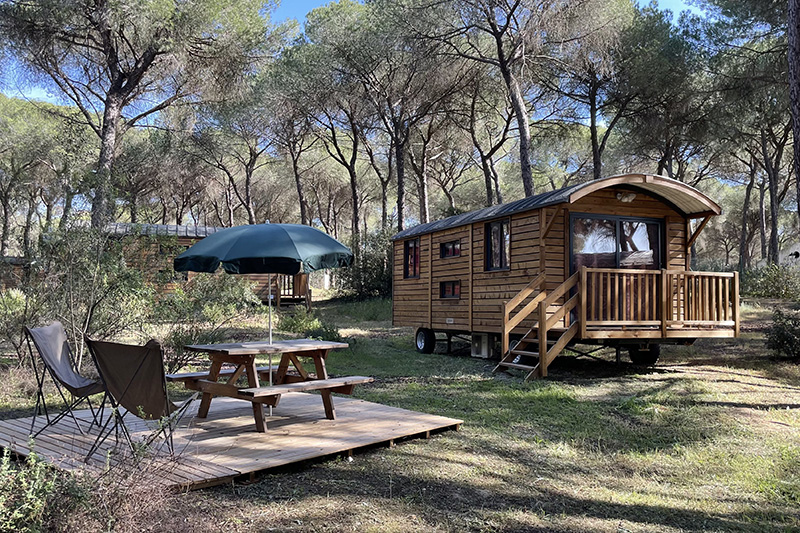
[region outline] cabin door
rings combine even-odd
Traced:
[[[654,309],[652,305],[658,290],[657,277],[640,272],[624,273],[619,270],[660,270],[663,266],[663,243],[664,225],[663,220],[645,218],[623,217],[576,213],[570,215],[570,273],[574,273],[584,266],[606,271],[587,278],[587,300],[590,304],[589,315],[594,320],[621,320],[628,321],[657,320],[658,309]]]

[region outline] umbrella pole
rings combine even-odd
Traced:
[[[272,293],[271,289],[272,285],[272,276],[270,273],[268,280],[268,284],[269,322],[269,342],[271,346],[273,342],[272,327],[273,329],[272,320]],[[273,384],[272,361],[272,355],[270,352],[269,356],[269,383],[271,387]],[[273,407],[271,404],[269,407],[269,415],[271,418],[272,414]]]

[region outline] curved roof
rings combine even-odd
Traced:
[[[643,174],[627,174],[608,177],[528,197],[515,201],[449,217],[444,219],[415,226],[402,231],[393,236],[392,240],[401,239],[492,219],[563,203],[573,203],[597,190],[622,185],[642,190],[665,201],[689,218],[696,218],[708,215],[719,215],[722,211],[718,204],[696,189],[682,182],[664,176]]]

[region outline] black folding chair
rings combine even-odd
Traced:
[[[125,422],[125,417],[129,414],[145,420],[157,421],[157,425],[154,431],[137,445],[150,446],[162,433],[170,453],[174,453],[172,433],[192,400],[196,398],[196,394],[179,407],[170,401],[168,396],[163,361],[163,352],[158,342],[152,340],[143,346],[131,345],[92,340],[88,336],[85,340],[90,353],[95,362],[101,379],[107,391],[111,412],[87,456],[87,462],[104,441],[114,432],[117,445],[121,434],[135,456],[138,447],[131,437],[131,433]]]
[[[30,432],[34,437],[38,436],[44,429],[55,424],[68,415],[73,419],[80,433],[85,434],[73,411],[82,403],[86,402],[92,415],[92,423],[101,426],[105,396],[98,407],[93,406],[89,397],[106,392],[102,382],[84,377],[79,373],[63,327],[60,322],[55,322],[47,326],[36,328],[23,328],[26,334],[29,351],[38,387],[36,404]],[[43,388],[46,375],[50,375],[63,402],[64,409],[51,419]],[[43,413],[48,423],[33,434],[37,416]],[[34,345],[43,364],[43,368],[39,368],[34,355]]]

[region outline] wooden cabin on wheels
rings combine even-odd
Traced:
[[[425,354],[433,351],[437,333],[471,336],[473,354],[488,357],[499,344],[500,361],[496,370],[507,368],[527,371],[526,379],[546,376],[549,364],[568,346],[586,344],[626,348],[635,364],[655,364],[662,343],[691,343],[701,337],[736,337],[739,332],[739,281],[736,273],[690,271],[690,248],[711,217],[721,214],[720,206],[698,190],[668,177],[630,173],[584,183],[406,229],[393,237],[393,324],[416,328],[416,347]]]

